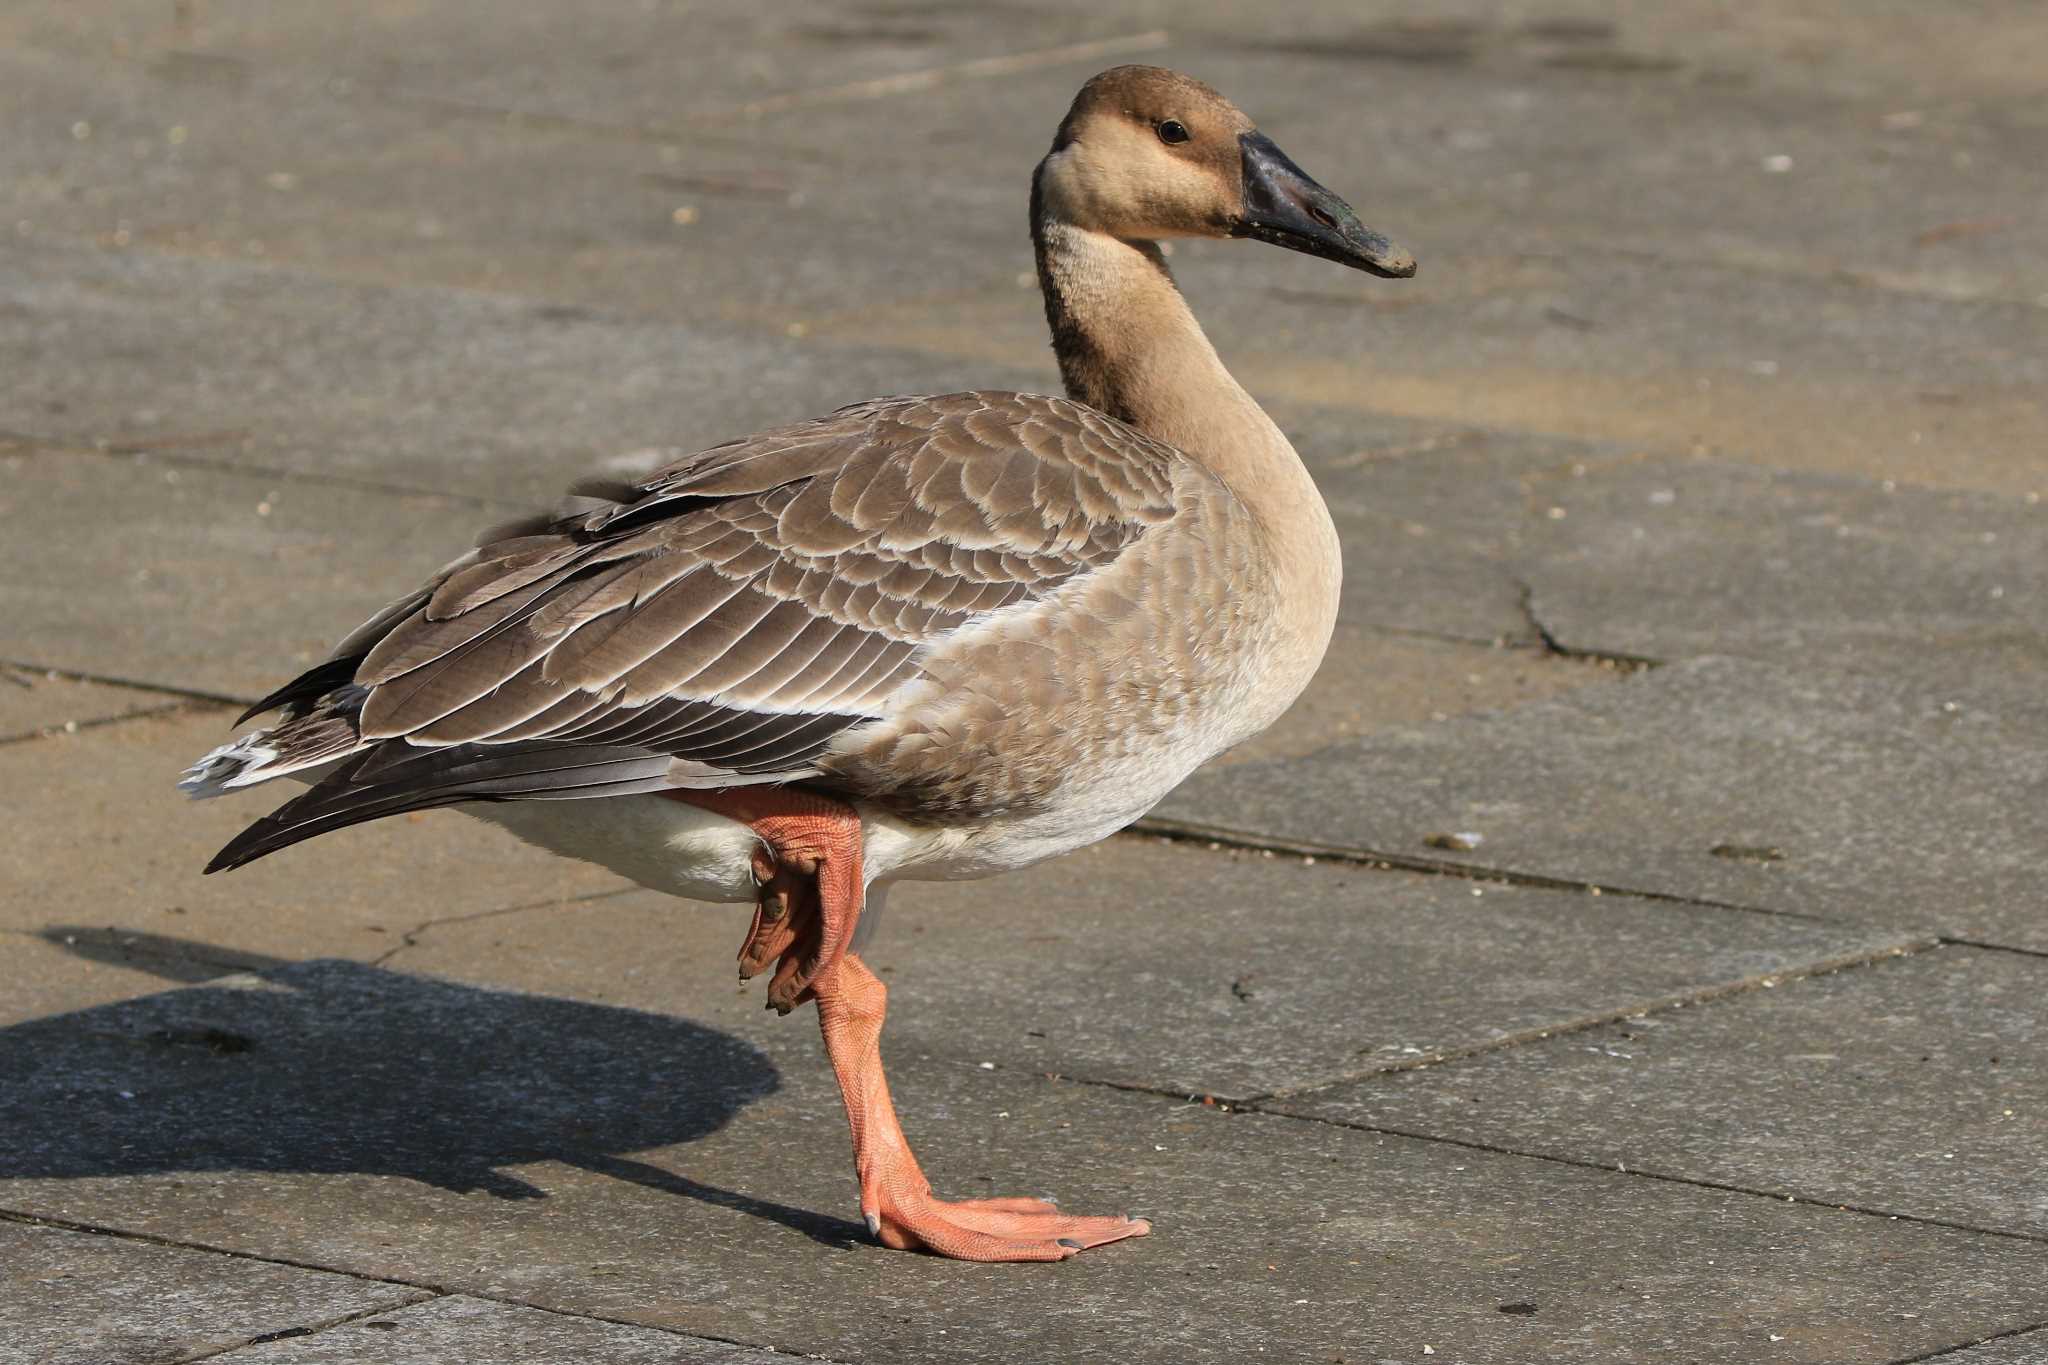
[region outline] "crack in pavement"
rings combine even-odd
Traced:
[[[429,497],[490,510],[530,510],[531,505],[523,500],[488,497],[444,489],[313,470],[301,470],[185,453],[175,447],[193,439],[172,435],[158,442],[97,437],[68,440],[12,429],[0,429],[0,440],[23,444],[30,453],[101,457],[139,463],[167,465],[269,481],[345,488],[362,492],[403,497]],[[348,454],[355,453],[345,446],[327,446],[328,453]]]
[[[272,1342],[313,1336],[332,1329],[388,1313],[401,1312],[450,1297],[446,1294],[427,1293],[425,1297],[415,1298],[393,1305],[380,1306],[313,1322],[259,1334],[243,1341],[178,1357],[175,1365],[190,1365],[195,1362],[221,1357],[247,1348]]]
[[[1260,852],[1270,856],[1284,854],[1333,862],[1373,871],[1403,871],[1499,885],[1571,891],[1598,896],[1610,895],[1708,909],[1727,910],[1823,925],[1851,923],[1827,914],[1761,906],[1503,869],[1366,848],[1301,841],[1165,817],[1144,816],[1111,837],[1144,837]]]
[[[636,885],[629,884],[576,896],[481,910],[455,915],[430,918],[400,932],[400,942],[365,964],[372,967],[382,967],[400,953],[419,945],[420,937],[435,928],[521,913],[554,910],[628,895],[644,889]]]
[[[1918,1365],[1922,1362],[1934,1361],[1957,1355],[1983,1345],[2025,1336],[2037,1332],[2048,1332],[2048,1318],[2043,1320],[2006,1331],[1887,1362],[1886,1365]],[[2048,1356],[2048,1342],[2044,1342],[2044,1356]]]
[[[1529,626],[1541,643],[1544,652],[1569,659],[1600,663],[1625,673],[1632,673],[1664,666],[1667,661],[1644,655],[1565,645],[1543,622],[1534,608],[1535,586],[1526,579],[1515,576],[1512,580],[1518,590],[1518,604]]]

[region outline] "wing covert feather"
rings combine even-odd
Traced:
[[[325,669],[353,661],[360,735],[372,752],[348,763],[342,785],[298,807],[264,837],[284,842],[358,819],[460,799],[535,798],[800,778],[833,781],[819,766],[851,730],[885,720],[908,683],[947,684],[928,666],[933,648],[1092,581],[1181,509],[1188,478],[1207,479],[1177,452],[1067,399],[1008,393],[963,393],[870,402],[679,458],[632,484],[580,485],[573,515],[515,522],[354,633]],[[1020,635],[989,656],[1043,671],[1043,647]],[[943,739],[905,733],[892,741],[906,752],[928,750]],[[293,685],[279,691],[294,724],[306,702]]]

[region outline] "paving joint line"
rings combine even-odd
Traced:
[[[420,1291],[430,1296],[403,1308],[447,1297],[463,1297],[568,1317],[657,1332],[687,1340],[717,1343],[835,1365],[852,1365],[835,1358],[790,1351],[771,1345],[699,1332],[691,1332],[604,1314],[569,1309],[489,1291],[367,1273],[290,1258],[184,1240],[163,1235],[0,1207],[0,1223],[45,1227],[180,1250],[200,1252],[234,1259],[334,1275],[367,1283],[379,1283]],[[235,1351],[255,1343],[242,1343]]]
[[[1945,944],[1982,951],[2005,953],[2035,958],[2048,958],[2048,950],[2004,944],[1953,936],[1944,935],[1941,940]]]
[[[689,1331],[607,1314],[575,1310],[501,1294],[465,1289],[450,1290],[450,1296],[459,1296],[516,1307],[522,1307],[560,1317],[599,1322],[641,1330],[658,1332],[688,1341],[707,1342],[831,1365],[854,1365],[842,1358],[817,1355],[735,1337],[717,1335],[703,1331]]]
[[[1080,1075],[1054,1071],[1038,1071],[1038,1075],[1050,1083],[1091,1087],[1170,1100],[1182,1106],[1192,1104],[1207,1107],[1210,1101],[1224,1113],[1255,1112],[1251,1100],[1207,1091],[1192,1092],[1144,1082]],[[978,1063],[962,1058],[958,1064],[975,1067]],[[1012,1068],[1020,1074],[1031,1074],[1029,1067]],[[930,1054],[924,1054],[923,1060],[930,1060]]]
[[[1755,1188],[1728,1182],[1643,1169],[1626,1169],[1603,1162],[1406,1129],[1338,1119],[1278,1113],[1255,1107],[1249,1110],[1269,1117],[1294,1119],[1411,1140],[1429,1142],[1518,1159],[1533,1160],[1622,1176],[1690,1186],[1816,1208],[2039,1245],[2048,1245],[2048,1233],[2017,1232],[1852,1203],[1843,1203],[1816,1197]]]
[[[1986,1337],[1949,1346],[1937,1348],[1931,1351],[1887,1362],[1886,1365],[1918,1365],[1922,1362],[1933,1361],[1957,1355],[1983,1345],[2024,1336],[2037,1332],[2048,1331],[2048,1318],[2039,1322],[2002,1332]]]
[[[1417,1070],[1452,1063],[1556,1037],[1567,1037],[1622,1020],[1647,1017],[1772,988],[1780,984],[1874,966],[1886,961],[1940,949],[1943,940],[1930,936],[1822,959],[1780,971],[1708,985],[1691,992],[1678,992],[1550,1025],[1526,1030],[1460,1048],[1446,1049],[1280,1090],[1234,1095],[1169,1087],[1153,1083],[1054,1071],[1038,1072],[1046,1081],[1156,1096],[1184,1103],[1213,1102],[1227,1112],[1252,1112],[1316,1122],[1342,1122],[1265,1108],[1269,1103],[1295,1099],[1338,1086],[1363,1083],[1385,1074]]]
[[[15,669],[48,675],[53,674],[62,679],[87,682],[174,697],[186,702],[206,703],[210,705],[244,707],[253,699],[172,684],[148,681],[61,666],[11,658],[0,658],[0,668]]]
[[[431,1294],[426,1298],[412,1300],[403,1304],[367,1309],[311,1323],[262,1333],[241,1342],[178,1357],[174,1365],[192,1365],[196,1362],[223,1357],[249,1348],[283,1340],[292,1340],[318,1335],[327,1331],[388,1313],[403,1311],[452,1296],[445,1294]]]
[[[1500,885],[1579,892],[1587,895],[1615,896],[1708,909],[1728,910],[1824,925],[1840,925],[1846,921],[1821,913],[1760,906],[1539,874],[1481,867],[1477,865],[1378,850],[1298,840],[1166,817],[1144,816],[1118,834],[1313,858],[1374,871],[1404,871]]]
[[[0,747],[43,739],[68,736],[136,720],[167,715],[190,709],[199,709],[198,704],[187,700],[176,700],[115,715],[82,720],[73,719],[39,729],[0,737]]]
[[[183,438],[172,436],[159,443],[142,440],[99,437],[63,439],[16,429],[0,429],[0,440],[19,443],[37,451],[56,454],[86,454],[144,464],[164,464],[278,482],[340,487],[364,492],[407,497],[430,497],[491,509],[526,509],[527,503],[363,477],[240,462],[181,451],[173,447]],[[312,272],[321,278],[330,278],[323,272]]]
[[[442,1295],[458,1292],[434,1284],[332,1267],[289,1257],[242,1250],[82,1220],[37,1213],[0,1206],[0,1222],[37,1227],[45,1227],[180,1250],[195,1251],[243,1260],[335,1275],[367,1283],[380,1283]]]
[[[1824,958],[1785,969],[1671,993],[1540,1028],[1534,1027],[1459,1048],[1444,1049],[1414,1057],[1406,1057],[1312,1084],[1250,1095],[1243,1103],[1255,1108],[1271,1102],[1296,1100],[1333,1087],[1368,1082],[1380,1076],[1459,1062],[1559,1037],[1569,1037],[1624,1020],[1659,1016],[1692,1006],[1708,1004],[1822,976],[1872,967],[1885,962],[1941,949],[1945,943],[1937,936],[1929,935]]]
[[[96,448],[93,453],[144,463],[166,464],[287,484],[308,484],[397,497],[426,497],[487,509],[525,510],[528,505],[524,502],[346,475],[237,462],[215,457],[191,455],[142,444]]]

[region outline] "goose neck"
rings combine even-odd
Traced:
[[[1333,615],[1339,570],[1336,536],[1325,505],[1295,449],[1255,400],[1231,377],[1177,288],[1158,242],[1126,240],[1061,221],[1034,195],[1033,235],[1040,281],[1055,352],[1068,395],[1186,453],[1222,480],[1253,515],[1287,589],[1316,597]]]

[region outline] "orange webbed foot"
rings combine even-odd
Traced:
[[[1125,1216],[1082,1216],[1065,1214],[1049,1201],[1016,1197],[955,1201],[941,1201],[928,1194],[877,1198],[874,1207],[863,1210],[871,1231],[883,1245],[900,1250],[922,1250],[950,1258],[989,1262],[1065,1260],[1083,1250],[1150,1233],[1149,1221]]]

